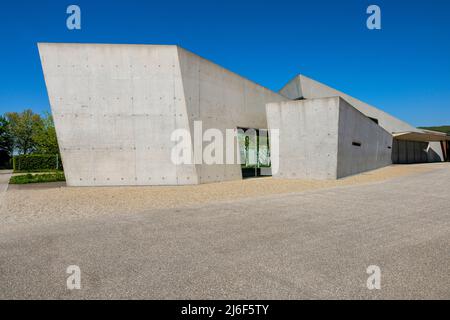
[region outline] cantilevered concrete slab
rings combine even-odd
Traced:
[[[443,133],[427,131],[423,131],[425,132],[404,132],[394,133],[393,136],[398,140],[414,141],[431,142],[450,141],[450,136]]]

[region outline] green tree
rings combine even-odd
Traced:
[[[20,113],[14,112],[7,113],[6,115],[9,125],[10,132],[12,136],[14,148],[18,153],[23,154],[29,154],[36,150],[37,147],[34,138],[34,132],[35,132],[44,125],[40,115],[34,113],[29,109],[28,109]]]
[[[13,144],[13,139],[10,130],[9,122],[8,121],[4,116],[0,116],[0,151],[8,155],[8,156],[12,156],[13,152],[14,145]]]
[[[436,131],[446,133],[448,135],[450,135],[450,125],[445,125],[447,126],[443,126],[425,127],[418,127],[421,129]]]
[[[41,120],[41,124],[34,127],[33,138],[35,145],[37,153],[44,154],[59,154],[59,148],[54,124],[52,115],[50,113],[46,112],[44,117]]]
[[[0,169],[10,168],[10,160],[13,153],[13,140],[10,131],[9,124],[5,117],[0,116]]]

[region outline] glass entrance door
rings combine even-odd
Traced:
[[[267,176],[270,169],[270,149],[268,135],[268,131],[252,128],[238,128],[238,138],[240,149],[241,169],[243,178],[257,177],[262,176]]]

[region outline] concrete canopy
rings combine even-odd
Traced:
[[[429,142],[450,141],[450,136],[447,135],[443,133],[423,132],[422,133],[418,132],[402,132],[398,133],[394,133],[393,136],[395,139],[400,140],[414,141]]]

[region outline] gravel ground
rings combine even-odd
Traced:
[[[357,178],[370,183],[350,184],[354,179],[346,180],[348,185],[296,193],[267,195],[262,197],[200,204],[186,208],[153,209],[126,214],[119,212],[139,199],[131,192],[124,192],[130,198],[117,203],[116,214],[95,214],[78,221],[64,221],[54,224],[33,223],[33,228],[0,233],[0,299],[323,299],[450,299],[450,217],[449,213],[450,165],[446,164],[438,170],[400,176],[383,182],[374,182],[382,173]],[[81,290],[67,290],[68,265],[78,265],[81,271]],[[381,290],[368,290],[366,284],[369,276],[366,271],[371,264],[381,269]],[[105,209],[109,199],[96,188],[87,191],[95,194],[91,199],[91,206]],[[267,187],[274,183],[259,180],[239,183],[243,190],[257,182]],[[60,189],[75,193],[67,201],[74,211],[78,189]],[[222,183],[199,190],[215,189],[226,190]],[[50,213],[47,208],[41,216],[47,220]],[[274,181],[281,186],[292,182]],[[61,214],[68,211],[59,203]],[[88,199],[83,199],[83,206],[88,206]],[[187,196],[196,193],[185,191]]]
[[[266,178],[260,178],[237,181],[216,183],[193,186],[151,187],[66,187],[60,185],[62,183],[18,186],[11,185],[1,200],[0,211],[0,232],[15,229],[32,228],[37,224],[50,224],[100,215],[117,214],[129,214],[153,209],[180,208],[223,201],[232,201],[238,199],[252,198],[274,194],[281,194],[296,193],[311,190],[358,184],[374,183],[398,177],[426,172],[448,166],[447,162],[436,164],[404,165],[392,166],[335,181],[319,181],[289,180]]]

